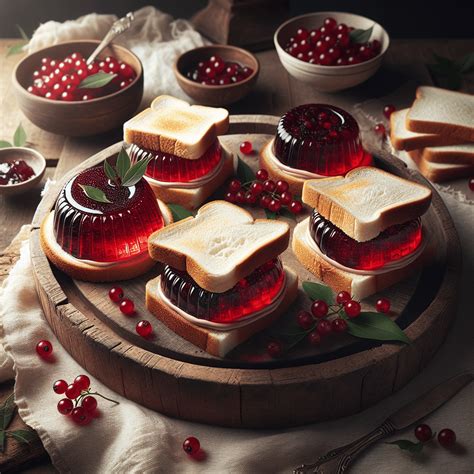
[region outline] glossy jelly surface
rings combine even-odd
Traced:
[[[17,184],[28,180],[35,176],[34,170],[23,160],[12,160],[4,163],[0,163],[0,185]]]
[[[147,252],[147,241],[150,234],[164,226],[164,222],[153,192],[148,183],[143,178],[134,186],[128,187],[116,186],[110,183],[101,165],[84,171],[69,181],[59,195],[55,205],[54,228],[56,239],[64,251],[79,259],[101,262],[116,262]],[[96,202],[88,197],[80,185],[88,185],[102,189],[111,203]]]
[[[412,253],[420,246],[422,238],[422,227],[420,218],[401,224],[390,226],[375,238],[365,242],[359,242],[351,238],[338,228],[314,210],[310,218],[309,225],[310,234],[319,247],[322,253],[346,267],[363,270],[373,270],[400,259]]]
[[[189,182],[205,176],[215,168],[221,159],[222,151],[220,144],[216,140],[200,159],[186,159],[167,153],[153,151],[141,148],[136,145],[132,145],[130,152],[130,156],[133,162],[152,157],[152,159],[147,167],[146,175],[159,181],[168,182]]]
[[[230,323],[235,322],[246,316],[261,310],[270,305],[280,291],[284,282],[284,273],[280,259],[273,259],[258,268],[247,277],[241,280],[231,289],[223,293],[215,293],[209,292],[199,287],[187,273],[175,269],[169,266],[165,266],[161,282],[163,292],[173,304],[187,313],[197,318],[220,323]]]
[[[349,113],[335,106],[322,104],[309,104],[296,107],[283,115],[279,122],[273,148],[274,153],[280,162],[293,168],[299,169],[326,176],[341,175],[362,164],[366,156],[359,137],[359,128],[357,122]]]

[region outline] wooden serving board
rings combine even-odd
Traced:
[[[67,174],[42,200],[33,219],[31,234],[31,255],[38,292],[47,319],[61,343],[85,369],[115,391],[138,403],[171,416],[201,422],[238,427],[266,427],[289,426],[348,415],[363,409],[398,390],[423,368],[443,341],[454,315],[457,283],[461,264],[459,241],[448,211],[434,188],[432,206],[423,218],[426,233],[436,248],[436,254],[430,264],[406,280],[362,302],[364,310],[372,309],[376,299],[382,295],[392,300],[392,316],[412,341],[412,345],[386,344],[344,336],[327,337],[319,347],[312,347],[304,341],[278,359],[271,359],[265,352],[266,344],[291,325],[299,308],[309,309],[310,301],[301,290],[291,310],[272,328],[257,335],[222,359],[209,355],[175,334],[149,313],[145,306],[145,283],[160,272],[159,265],[142,277],[120,283],[127,296],[134,300],[138,312],[134,318],[125,317],[107,297],[111,284],[95,284],[72,280],[50,265],[39,244],[39,226],[52,207],[59,191],[65,182],[80,171],[119,153],[121,142],[95,155]],[[250,140],[257,151],[274,135],[278,116],[232,116],[229,133],[221,139],[236,154],[243,139]],[[375,165],[395,174],[431,186],[419,173],[407,169],[401,161],[390,155],[381,156],[374,153]],[[289,249],[282,256],[285,263],[299,275],[300,281],[318,281],[302,267]],[[144,339],[136,334],[135,326],[139,319],[150,319],[154,328],[153,339]],[[243,159],[254,169],[258,169],[258,152]],[[255,217],[264,217],[263,210],[253,209]],[[298,217],[298,221],[307,217],[307,211]],[[291,227],[297,222],[289,219]],[[214,198],[223,197],[221,191]]]

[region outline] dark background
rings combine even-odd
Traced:
[[[370,17],[383,25],[393,38],[470,38],[474,36],[474,1],[457,2],[453,1],[410,1],[412,2],[373,0],[332,0],[331,2],[314,0],[290,0],[290,16],[316,11],[330,10],[352,12]],[[50,20],[64,21],[92,12],[122,14],[150,4],[174,16],[187,18],[207,4],[206,0],[78,0],[0,0],[0,37],[19,37],[15,24],[21,25],[29,36],[40,23]]]

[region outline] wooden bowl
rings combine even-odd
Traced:
[[[98,57],[113,56],[131,65],[137,74],[135,80],[126,88],[106,96],[83,102],[65,102],[48,99],[31,94],[25,89],[32,84],[32,72],[41,66],[41,58],[46,57],[61,59],[74,52],[79,52],[85,57],[89,56],[100,42],[93,40],[82,40],[62,43],[42,49],[26,57],[18,64],[13,73],[13,84],[19,107],[29,120],[39,127],[50,132],[68,136],[86,136],[99,134],[121,126],[128,119],[134,115],[141,101],[143,93],[143,70],[142,65],[138,57],[126,48],[116,45],[109,45]]]
[[[233,103],[241,99],[248,94],[256,82],[259,72],[259,63],[256,57],[246,50],[237,47],[225,45],[215,45],[211,46],[205,46],[193,49],[184,53],[178,57],[174,65],[174,72],[180,86],[184,92],[200,104],[215,106],[221,106]],[[235,62],[253,69],[253,73],[242,81],[226,85],[207,85],[195,82],[186,77],[186,72],[193,68],[201,61],[207,60],[213,55],[217,55],[226,61]]]
[[[46,160],[40,153],[33,149],[22,147],[10,147],[6,148],[0,149],[0,163],[10,162],[16,160],[24,160],[33,170],[35,174],[32,178],[26,181],[15,184],[0,185],[0,194],[7,195],[12,195],[22,193],[30,190],[38,185],[41,181],[45,172],[46,166]]]

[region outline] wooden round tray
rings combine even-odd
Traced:
[[[391,299],[394,318],[412,341],[410,345],[356,339],[347,335],[327,338],[317,349],[303,342],[278,359],[270,359],[265,351],[267,341],[293,319],[299,308],[309,308],[309,301],[301,290],[294,306],[274,327],[257,335],[222,359],[209,355],[175,334],[149,313],[145,306],[145,283],[160,272],[159,265],[142,277],[120,283],[127,296],[134,299],[137,310],[136,318],[125,318],[107,296],[111,284],[95,284],[72,280],[50,265],[39,244],[39,226],[53,206],[58,193],[65,182],[80,171],[119,153],[120,142],[95,155],[70,172],[50,190],[39,206],[33,220],[30,242],[35,281],[46,318],[61,343],[86,370],[116,392],[147,407],[177,418],[235,427],[283,427],[349,415],[365,408],[398,390],[423,368],[443,341],[454,315],[457,283],[461,264],[459,241],[450,216],[440,197],[433,188],[433,203],[423,219],[425,228],[437,251],[433,260],[418,273],[381,293]],[[278,116],[232,116],[229,133],[221,139],[236,154],[242,139],[251,140],[256,151],[274,134]],[[376,165],[395,174],[428,185],[425,179],[391,155],[374,156]],[[283,255],[284,263],[294,269],[301,281],[317,279],[301,266],[289,249]],[[134,328],[139,319],[151,320],[155,336],[149,340],[138,337]],[[244,159],[254,169],[258,169],[258,157],[257,153]],[[373,308],[377,296],[363,301],[363,309]],[[252,213],[261,217],[263,211],[255,209]],[[296,221],[288,220],[292,228]],[[305,219],[307,212],[297,219]]]

